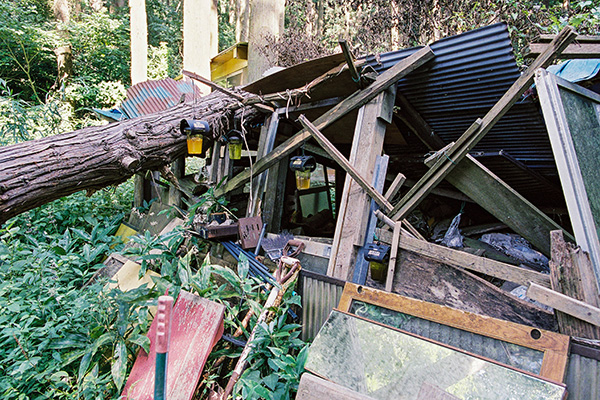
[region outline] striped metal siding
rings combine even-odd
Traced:
[[[337,307],[341,298],[344,282],[339,280],[315,273],[302,270],[301,275],[302,318],[302,340],[309,341],[314,338],[327,319],[332,309]]]
[[[596,400],[600,399],[600,361],[590,358],[575,354],[571,354],[570,358],[565,382],[567,386],[568,396],[568,400]]]
[[[177,81],[170,78],[154,81],[147,81],[136,84],[127,90],[127,97],[121,106],[122,110],[126,113],[129,118],[132,118],[164,110],[177,104],[180,102],[182,95],[185,95],[185,100],[190,101],[194,93],[195,85],[189,80],[183,80]]]
[[[520,75],[513,55],[507,24],[499,23],[447,38],[430,45],[436,57],[427,64],[399,82],[398,87],[420,114],[446,143],[457,140],[476,119],[484,116]],[[475,147],[475,151],[488,152],[507,151],[519,161],[543,174],[556,175],[551,148],[544,123],[536,105],[529,103],[522,103],[514,106]],[[379,73],[418,50],[414,48],[367,57],[368,61]]]

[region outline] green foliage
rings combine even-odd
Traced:
[[[54,83],[56,78],[56,60],[53,52],[57,39],[55,33],[43,17],[48,14],[47,3],[41,2],[16,1],[0,3],[0,76],[25,100],[42,103],[45,95]]]
[[[182,27],[182,1],[167,2],[159,0],[148,0],[146,4],[148,27],[149,61],[148,70],[149,78],[154,79],[158,79],[168,77],[174,78],[179,75],[182,67],[183,40]]]
[[[103,81],[119,81],[125,84],[130,83],[129,65],[130,61],[130,41],[128,16],[112,15],[102,10],[97,12],[81,15],[79,20],[73,21],[66,27],[69,34],[69,41],[72,47],[74,75],[79,77],[83,77],[87,82],[96,83]]]
[[[132,292],[123,293],[116,289],[109,291],[102,289],[103,283],[87,286],[83,286],[101,265],[101,261],[116,243],[113,234],[123,217],[131,191],[129,183],[113,192],[102,191],[89,198],[80,193],[59,200],[14,218],[0,229],[0,360],[0,396],[4,399],[102,399],[115,395],[125,376],[127,365],[131,365],[131,357],[140,346],[147,347],[147,339],[142,335],[148,324],[146,307],[147,300],[156,296],[144,287]]]
[[[300,376],[304,370],[308,347],[306,343],[299,339],[301,325],[287,323],[288,318],[287,311],[291,304],[300,305],[299,297],[290,290],[284,296],[283,306],[278,311],[278,315],[268,324],[263,322],[259,326],[253,343],[255,347],[249,357],[249,367],[244,373],[236,386],[236,390],[245,399],[287,400],[293,398],[293,394],[297,391]]]

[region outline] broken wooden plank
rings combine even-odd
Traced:
[[[560,54],[560,59],[591,59],[600,58],[600,43],[571,43]],[[535,57],[547,50],[550,44],[544,43],[531,43],[525,57]]]
[[[401,234],[401,222],[396,222],[393,229],[393,233],[391,243],[391,252],[388,267],[385,286],[385,291],[391,292],[394,278],[398,251],[398,245],[400,240]]]
[[[566,243],[561,230],[551,231],[552,256],[549,262],[551,282],[553,290],[596,307],[599,305],[598,291],[591,261],[588,254],[572,244]],[[557,310],[556,315],[561,333],[573,336],[591,339],[600,339],[600,327],[588,323]]]
[[[597,326],[600,326],[600,308],[595,307],[581,301],[552,290],[533,283],[531,283],[527,292],[528,297],[541,303],[585,321]]]
[[[380,93],[390,87],[400,79],[427,62],[435,56],[430,48],[426,46],[398,63],[378,76],[376,80],[368,87],[356,92],[315,120],[316,129],[322,130],[329,126],[351,111],[367,103]],[[307,130],[303,129],[276,148],[268,155],[254,164],[252,170],[245,170],[231,179],[224,186],[214,191],[217,197],[244,185],[251,177],[264,171],[307,141],[311,136]]]
[[[205,363],[212,348],[220,338],[223,332],[223,318],[225,307],[182,290],[172,311],[171,340],[167,365],[167,379],[166,398],[170,400],[191,400],[193,396]],[[121,395],[125,398],[134,398],[138,400],[153,400],[155,375],[154,370],[156,358],[156,333],[158,322],[156,317],[150,327],[148,334],[150,341],[150,354],[140,349],[124,389]]]
[[[369,262],[364,259],[366,246],[373,241],[377,220],[375,213],[378,209],[377,204],[371,199],[368,214],[366,230],[362,246],[357,252],[352,280],[354,283],[363,284],[365,283],[369,268]],[[373,179],[373,187],[380,192],[382,193],[389,160],[389,156],[386,155],[377,157]]]
[[[500,279],[524,285],[534,282],[545,287],[550,287],[550,277],[549,275],[490,259],[468,253],[414,238],[406,235],[400,235],[398,244],[400,249],[410,251],[415,253],[445,264],[467,269]],[[393,239],[389,231],[380,231],[378,237],[385,242],[391,242]]]
[[[565,335],[547,331],[540,331],[536,328],[456,309],[347,282],[344,287],[338,309],[380,322],[416,334],[420,334],[426,337],[502,363],[534,373],[558,382],[562,382],[567,368],[570,338]],[[506,351],[511,344],[541,352],[541,357],[525,351],[519,351],[516,356]],[[389,318],[399,312],[410,318]],[[363,308],[360,303],[365,303],[376,307]],[[429,326],[424,320],[434,324],[430,328],[422,329]],[[372,316],[381,315],[382,321]],[[504,341],[499,348],[497,341]],[[409,317],[415,317],[419,320],[415,321]],[[443,330],[442,325],[449,328]],[[469,331],[473,336],[465,334]],[[382,320],[387,319],[388,323]]]
[[[337,211],[337,220],[331,256],[328,267],[328,275],[341,279],[352,279],[358,248],[364,244],[370,206],[370,199],[365,195],[367,194],[382,208],[389,212],[392,206],[366,179],[372,179],[373,172],[376,159],[382,152],[387,122],[379,118],[384,104],[395,98],[395,87],[393,90],[384,92],[359,110],[350,156],[352,163],[346,159],[320,131],[302,115],[298,119],[321,146],[348,174],[345,181],[340,207]],[[382,179],[386,176],[384,172]]]
[[[310,122],[303,114],[298,119],[313,137],[331,156],[360,186],[380,207],[388,212],[392,210],[393,206],[384,198],[382,194],[376,191],[350,163],[318,129],[315,125]]]
[[[551,254],[549,233],[554,230],[564,230],[555,222],[470,155],[468,155],[444,178],[450,183],[517,233],[522,236],[546,256]],[[569,240],[575,240],[571,234],[565,232],[565,237]]]
[[[506,225],[529,241],[546,256],[550,256],[550,231],[562,228],[550,218],[471,156],[469,154],[444,178],[468,197],[462,200],[468,199],[474,201]],[[431,130],[420,124],[413,132],[427,145],[430,150],[438,150],[444,146],[443,141]],[[410,107],[413,117],[426,123],[414,108]],[[427,166],[433,165],[433,157],[425,161]],[[565,232],[567,239],[573,241],[573,236]],[[405,98],[405,109],[410,105]],[[435,193],[440,195],[444,193]]]
[[[463,157],[468,153],[467,149],[457,142],[448,146],[448,150],[443,150],[443,157],[438,158],[435,163],[425,174],[394,207],[390,213],[395,221],[407,217],[410,212],[414,210],[421,201],[438,185],[460,160]],[[468,141],[478,133],[482,123],[482,119],[477,119],[465,132],[459,140]]]
[[[371,397],[357,392],[309,373],[305,372],[301,377],[295,400],[321,400],[325,399],[332,400],[375,400]]]
[[[402,173],[398,173],[397,175],[384,195],[384,196],[387,200],[391,202],[397,194],[406,180],[406,176]]]
[[[362,88],[361,79],[355,64],[354,59],[347,42],[345,39],[339,39],[338,42],[341,48],[350,72],[353,81],[357,83],[358,86]]]
[[[274,146],[279,124],[279,114],[275,112],[266,118],[260,135],[256,159],[257,160],[261,159],[271,152]],[[270,171],[267,170],[262,173],[257,175],[254,179],[252,183],[250,200],[248,204],[246,215],[248,217],[258,216],[261,208],[267,179]]]
[[[479,314],[548,330],[555,331],[557,327],[553,313],[548,312],[524,300],[515,297],[504,291],[487,281],[461,268],[443,263],[410,251],[401,251],[398,256],[392,292],[406,296]],[[385,290],[384,285],[369,279],[366,284],[377,289]],[[389,244],[389,240],[384,240],[380,237],[381,241]]]
[[[482,119],[475,122],[446,152],[446,159],[440,159],[412,189],[404,197],[396,206],[392,212],[394,220],[399,220],[406,217],[423,199],[460,161],[487,133],[504,114],[518,101],[521,96],[532,84],[536,70],[543,67],[547,67],[555,58],[577,35],[572,27],[565,27],[557,36],[550,45],[513,84]]]

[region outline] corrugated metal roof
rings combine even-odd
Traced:
[[[300,281],[299,290],[302,300],[302,340],[307,341],[312,340],[316,335],[327,319],[332,309],[337,307],[341,298],[345,282],[323,275],[303,269],[300,274]]]
[[[431,44],[436,57],[424,67],[412,73],[398,83],[398,88],[440,137],[447,143],[454,141],[478,118],[483,117],[520,75],[513,55],[507,24],[499,23],[447,38]],[[553,157],[545,126],[535,104],[523,103],[514,106],[475,147],[474,151],[489,152],[507,151],[519,161],[545,175],[556,175]],[[366,57],[368,63],[380,73],[417,50],[413,48]]]
[[[191,80],[181,80],[177,81],[171,78],[167,78],[160,80],[151,80],[139,83],[131,87],[127,91],[127,97],[121,106],[122,111],[130,118],[141,116],[164,110],[181,102],[182,96],[186,96],[186,100],[190,100],[195,87]]]

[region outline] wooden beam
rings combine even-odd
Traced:
[[[594,325],[600,326],[600,308],[595,307],[581,301],[552,290],[533,283],[531,283],[527,292],[527,296],[532,299],[558,310]]]
[[[371,397],[352,390],[345,387],[318,377],[306,371],[301,377],[295,400],[320,400],[324,399],[331,400],[375,400]]]
[[[357,91],[315,120],[314,124],[319,130],[323,130],[353,110],[367,103],[380,93],[394,84],[400,79],[435,57],[430,48],[426,46],[398,63],[378,76],[376,80],[367,88]],[[245,184],[251,176],[260,173],[269,168],[282,158],[301,146],[307,140],[312,136],[305,128],[276,148],[267,156],[257,162],[251,170],[245,170],[234,177],[225,185],[215,191],[217,196],[227,193]]]
[[[600,300],[594,272],[589,255],[573,244],[565,242],[562,231],[551,231],[552,258],[549,262],[551,283],[553,290],[596,307],[600,306]],[[555,311],[561,333],[573,336],[591,339],[600,339],[600,327],[591,324],[580,320],[560,311]]]
[[[394,207],[390,214],[394,220],[399,220],[407,217],[410,212],[414,210],[417,206],[445,177],[460,160],[463,157],[468,153],[467,149],[452,145],[448,150],[444,151],[444,157],[438,158],[436,162],[425,174]],[[458,140],[468,141],[478,133],[482,123],[482,119],[477,119]]]
[[[398,252],[398,247],[401,235],[401,222],[396,222],[394,226],[392,238],[391,243],[391,251],[388,266],[387,274],[386,278],[385,289],[387,292],[391,292],[392,290],[395,273],[396,264]]]
[[[380,207],[388,212],[392,210],[393,207],[382,194],[378,192],[368,183],[339,151],[304,115],[300,115],[299,120],[307,131],[308,130],[313,137],[328,153],[360,186]]]
[[[347,42],[345,39],[340,39],[338,42],[341,48],[343,54],[345,58],[347,64],[349,68],[350,73],[353,80],[360,87],[362,87],[361,83],[361,79],[355,64],[354,61],[354,57],[353,57]]]
[[[546,256],[550,256],[550,238],[549,233],[553,230],[563,230],[559,225],[499,178],[469,154],[447,175],[445,179],[487,211],[489,212],[514,231],[525,238]],[[571,241],[575,241],[572,235],[565,232],[565,236]],[[425,163],[431,165],[433,159]]]
[[[405,218],[424,198],[454,167],[492,128],[495,124],[520,98],[523,93],[532,85],[536,69],[547,67],[556,57],[577,35],[572,27],[566,27],[556,37],[549,46],[515,82],[482,119],[475,122],[448,150],[446,159],[440,159],[397,205],[392,212],[394,221]]]
[[[505,263],[488,258],[482,257],[418,239],[402,234],[399,239],[398,245],[400,249],[413,252],[445,264],[466,269],[484,274],[493,277],[526,286],[533,282],[545,287],[550,287],[550,279],[549,275]],[[393,238],[390,232],[381,230],[378,235],[379,239],[387,243],[391,243]]]
[[[387,200],[391,202],[395,196],[396,196],[404,182],[406,181],[406,177],[403,173],[398,173],[398,174],[393,181],[388,189],[384,195],[384,196]]]
[[[182,74],[200,82],[210,87],[214,90],[219,91],[239,101],[244,102],[245,97],[240,95],[209,80],[199,75],[189,71],[182,70]],[[271,107],[261,103],[249,104],[254,107],[260,111],[269,113],[273,113],[275,110]]]
[[[568,45],[560,54],[560,59],[589,59],[600,58],[600,43],[574,43]],[[547,50],[550,44],[544,43],[530,43],[528,52],[524,56],[530,58],[535,57]]]
[[[366,235],[370,213],[370,200],[366,195],[370,196],[377,205],[389,212],[392,206],[375,187],[368,183],[367,179],[372,180],[377,159],[382,153],[387,124],[384,118],[380,118],[383,112],[391,116],[391,108],[386,107],[387,103],[393,103],[395,96],[395,87],[381,94],[359,110],[350,155],[350,162],[323,135],[302,114],[299,118],[300,123],[307,129],[323,149],[347,172],[340,207],[337,211],[337,218],[331,257],[328,266],[328,275],[341,279],[350,280],[354,278],[357,258],[360,249],[368,239]],[[381,176],[382,187],[385,179],[385,171]],[[387,170],[387,162],[384,169]]]
[[[257,161],[271,152],[274,146],[275,141],[279,124],[279,114],[274,112],[266,118],[260,135],[256,159]],[[251,191],[252,195],[248,204],[246,216],[258,216],[261,208],[264,209],[262,201],[269,170],[267,170],[255,177]]]

